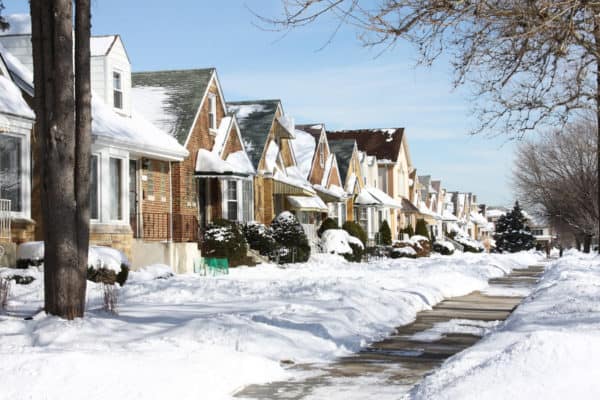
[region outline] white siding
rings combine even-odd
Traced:
[[[105,65],[105,57],[91,57],[91,87],[94,95],[100,97],[106,103],[107,100],[106,95],[106,88]]]
[[[0,36],[0,42],[6,50],[10,52],[14,56],[31,71],[33,71],[32,48],[31,39],[31,35],[15,35],[13,36]]]
[[[110,106],[114,106],[113,101],[113,70],[121,73],[122,80],[123,102],[123,110],[115,109],[118,112],[130,116],[131,114],[131,67],[121,39],[117,37],[117,41],[113,45],[106,58],[106,76],[105,81],[106,83],[105,98]]]

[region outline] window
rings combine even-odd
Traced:
[[[3,135],[0,135],[0,198],[11,200],[11,211],[22,211],[22,181],[21,150],[22,143],[20,138]]]
[[[378,170],[378,180],[380,185],[379,189],[387,193],[388,189],[387,188],[387,168],[383,167],[379,167]]]
[[[536,236],[542,236],[543,234],[543,230],[541,229],[533,229],[532,232],[533,235]]]
[[[328,203],[329,213],[329,217],[333,219],[337,219],[338,217],[338,203]]]
[[[368,224],[368,209],[366,208],[360,208],[359,211],[359,224],[363,229],[365,233],[369,233]]]
[[[98,178],[98,155],[92,155],[90,159],[90,218],[95,220],[99,219],[98,188],[99,179]]]
[[[216,106],[216,96],[212,94],[208,96],[209,102],[209,129],[213,130],[217,129],[217,125]]]
[[[121,175],[122,165],[121,159],[115,158],[110,158],[109,163],[109,177],[110,177],[109,194],[110,220],[121,220],[123,216],[122,214],[121,193],[121,184],[122,180]]]
[[[122,78],[121,73],[114,71],[113,74],[113,94],[114,108],[123,109],[123,101],[122,82]]]
[[[346,207],[346,203],[340,203],[340,213],[339,218],[340,226],[344,224],[346,221],[346,215],[347,211]]]
[[[253,207],[254,203],[253,198],[253,184],[252,180],[246,180],[242,182],[243,198],[243,220],[246,222],[253,220]]]
[[[229,180],[227,183],[227,217],[229,220],[236,221],[238,220],[238,206],[237,185],[237,181]]]

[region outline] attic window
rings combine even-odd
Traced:
[[[320,166],[323,167],[324,167],[325,158],[324,155],[324,147],[323,143],[320,143],[319,146],[319,154]]]
[[[217,129],[217,125],[216,104],[216,97],[214,94],[210,94],[208,98],[209,100],[209,129],[211,130],[215,130]]]
[[[120,72],[113,71],[113,94],[114,108],[123,109],[123,102],[122,81],[122,77]]]

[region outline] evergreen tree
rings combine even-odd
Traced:
[[[379,233],[380,244],[388,246],[392,244],[391,230],[387,221],[383,220],[380,226]]]
[[[428,230],[427,224],[424,219],[418,219],[416,225],[415,235],[423,236],[429,239],[430,239],[429,232],[429,228]]]
[[[512,253],[531,249],[535,247],[535,239],[526,225],[526,219],[522,212],[518,202],[516,202],[513,210],[505,215],[500,217],[496,224],[494,238],[496,242],[496,247],[499,251]]]
[[[307,237],[302,226],[298,221],[296,217],[288,211],[284,211],[275,218],[271,225],[273,232],[273,236],[280,250],[280,263],[296,263],[305,262],[309,260],[311,249]]]

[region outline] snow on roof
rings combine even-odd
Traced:
[[[0,30],[0,36],[13,35],[22,35],[31,34],[30,14],[11,14],[4,16],[5,20],[10,24],[9,28],[5,31]]]
[[[288,201],[292,209],[302,210],[307,211],[318,211],[327,212],[328,208],[324,202],[317,196],[287,196]]]
[[[3,113],[12,114],[32,119],[34,119],[35,115],[23,98],[20,90],[11,80],[4,76],[0,75],[0,112]]]
[[[447,210],[444,210],[442,215],[442,219],[445,221],[455,221],[459,220],[457,218],[454,214]]]
[[[356,174],[352,173],[348,178],[346,184],[345,189],[348,193],[352,193],[357,182],[357,178]]]
[[[486,218],[481,214],[477,212],[472,212],[470,213],[471,221],[473,222],[479,226],[487,226],[488,222]]]
[[[236,152],[230,153],[226,159],[226,161],[234,167],[239,173],[244,174],[253,175],[255,172],[254,168],[246,152],[242,150]]]
[[[279,153],[279,147],[276,142],[273,139],[269,144],[266,152],[265,161],[265,167],[267,171],[272,173],[275,170],[276,166],[277,157]]]
[[[486,217],[489,218],[494,218],[502,216],[507,214],[508,213],[504,210],[498,209],[490,209],[486,210]]]
[[[212,151],[219,155],[225,146],[226,142],[230,129],[233,119],[233,118],[228,116],[223,118],[222,118],[221,122],[219,126],[216,134],[214,138],[214,142],[213,146]]]
[[[92,135],[99,139],[103,139],[130,149],[154,156],[164,156],[171,159],[182,159],[188,155],[188,151],[178,143],[176,139],[162,131],[134,111],[131,117],[125,117],[117,114],[111,109],[100,99],[92,93]]]
[[[365,187],[360,193],[355,200],[355,204],[360,205],[373,206],[395,208],[402,208],[402,204],[392,198],[384,192],[376,188],[372,187]]]
[[[297,169],[297,167],[288,167],[285,173],[276,168],[275,173],[274,171],[273,179],[288,185],[296,187],[301,189],[309,193],[315,194],[316,192],[307,180],[294,172],[294,169]]]
[[[33,73],[19,61],[16,57],[3,47],[0,42],[0,53],[11,76],[13,80],[20,88],[28,93],[28,94],[33,95]]]
[[[419,208],[418,206],[419,211],[421,214],[430,216],[436,219],[441,219],[442,217],[438,214],[432,211],[425,203],[426,202],[421,201],[420,203],[419,201]]]
[[[312,135],[302,130],[296,129],[295,132],[295,139],[291,141],[294,151],[296,157],[296,161],[299,168],[304,176],[308,176],[309,175],[316,146],[316,141]]]
[[[244,160],[245,154],[242,150],[231,154],[228,156],[227,160],[223,160],[217,153],[204,149],[199,149],[197,154],[196,163],[196,173],[203,175],[242,175],[246,176],[252,174],[253,170],[248,168],[248,163]]]
[[[328,188],[326,188],[320,185],[313,185],[314,188],[320,193],[336,198],[340,201],[346,198],[347,196],[346,192],[340,187],[336,185],[332,185]]]
[[[103,56],[107,54],[112,45],[115,41],[117,39],[117,35],[104,35],[102,36],[92,36],[90,39],[90,48],[91,56]]]

